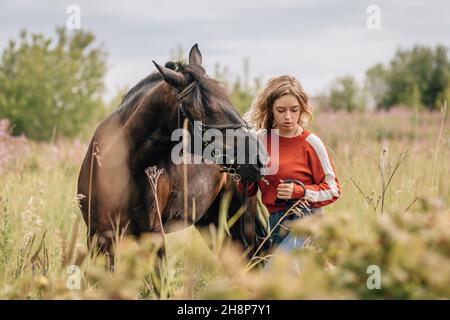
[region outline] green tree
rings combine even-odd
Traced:
[[[336,79],[334,83],[331,88],[330,93],[329,107],[333,110],[345,110],[350,112],[362,109],[365,107],[363,99],[361,95],[361,91],[353,76],[347,75]]]
[[[261,79],[256,77],[253,81],[253,84],[249,85],[249,59],[244,57],[243,64],[243,73],[244,83],[242,83],[241,76],[237,76],[235,81],[230,81],[229,69],[227,66],[223,66],[218,62],[215,63],[214,68],[214,78],[219,81],[223,83],[227,89],[231,101],[241,115],[248,111],[252,103],[253,98],[261,86]]]
[[[241,81],[239,77],[238,77],[234,83],[231,92],[230,99],[240,114],[244,114],[250,107],[252,102],[253,96],[253,92],[248,88],[244,88],[246,87],[241,84]]]
[[[433,53],[431,49],[426,47],[420,47],[416,46],[411,50],[398,50],[395,56],[391,61],[388,79],[388,85],[389,89],[384,103],[388,107],[398,104],[410,106],[419,104],[428,105],[427,96],[428,87],[431,77],[433,62]]]
[[[386,67],[379,64],[369,69],[366,73],[366,87],[373,98],[378,108],[389,108],[392,106],[400,104],[412,107],[424,106],[432,110],[439,107],[440,101],[445,94],[446,89],[450,86],[450,65],[447,53],[447,48],[443,46],[438,46],[434,49],[423,46],[416,46],[409,50],[398,50],[394,57]]]
[[[443,104],[445,99],[449,103],[450,91],[450,64],[447,53],[447,49],[442,46],[438,46],[435,51],[434,56],[434,66],[428,92],[429,102],[433,109],[439,109]]]
[[[384,100],[388,90],[387,78],[388,74],[388,70],[381,64],[377,64],[366,71],[365,86],[367,93],[373,98],[374,104],[376,108],[380,108],[384,106]]]
[[[104,112],[101,97],[104,87],[103,79],[106,71],[106,54],[101,47],[94,47],[95,36],[91,33],[78,30],[68,34],[64,28],[56,28],[56,40],[48,38],[41,34],[28,34],[25,30],[21,32],[19,42],[11,40],[2,55],[0,62],[0,118],[8,118],[12,124],[12,133],[16,135],[24,133],[30,138],[38,140],[49,140],[55,135],[76,136],[86,129],[98,118],[98,114]]]

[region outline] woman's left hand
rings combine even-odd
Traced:
[[[280,179],[280,183],[277,188],[277,197],[280,199],[291,199],[292,197],[293,192],[294,188],[294,183],[283,183],[283,180]]]

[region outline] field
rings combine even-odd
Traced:
[[[450,135],[448,112],[417,112],[397,108],[388,112],[336,113],[317,113],[308,129],[315,133],[328,145],[341,186],[342,197],[327,208],[325,218],[305,218],[295,231],[313,236],[314,244],[290,256],[279,256],[269,271],[263,272],[247,265],[241,254],[231,245],[220,243],[220,231],[212,231],[212,242],[207,245],[194,228],[167,235],[168,258],[165,264],[161,298],[189,298],[327,299],[331,298],[378,299],[450,298]],[[39,143],[8,135],[6,122],[0,122],[0,299],[154,299],[155,295],[150,279],[154,254],[150,238],[137,243],[127,239],[120,241],[117,270],[114,274],[104,271],[104,259],[91,257],[86,247],[85,227],[77,204],[76,187],[79,168],[87,147],[87,141],[57,140],[50,144]],[[372,279],[372,270],[380,270],[380,284]],[[295,261],[300,262],[300,271],[292,268]]]

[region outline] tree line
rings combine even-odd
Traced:
[[[337,78],[332,85],[328,93],[319,97],[319,106],[333,110],[343,110],[352,111],[365,109],[370,105],[376,109],[388,109],[400,105],[412,108],[422,108],[430,110],[440,109],[445,100],[450,101],[450,64],[446,46],[438,45],[434,48],[416,45],[411,49],[399,49],[387,65],[377,64],[366,70],[364,83],[360,86],[353,76],[347,75]]]
[[[65,28],[56,28],[56,36],[52,37],[21,31],[18,41],[11,39],[2,53],[0,60],[0,117],[10,120],[13,135],[25,134],[29,138],[37,140],[50,140],[56,136],[77,137],[92,130],[100,120],[117,107],[127,88],[119,89],[115,98],[106,103],[103,98],[105,88],[104,79],[107,69],[107,53],[102,46],[97,44],[94,33],[78,30],[68,33]],[[380,64],[375,65],[366,71],[364,83],[360,85],[353,76],[347,75],[336,79],[327,93],[316,98],[318,106],[325,109],[354,111],[365,109],[370,103],[378,109],[387,109],[397,105],[404,105],[410,107],[422,107],[435,111],[450,95],[450,65],[446,47],[439,45],[434,48],[423,46],[416,46],[411,49],[398,50],[390,62],[386,65]],[[212,73],[214,77],[224,83],[236,108],[243,114],[250,106],[253,98],[262,83],[262,78],[249,79],[249,61],[247,57],[243,62],[242,75],[231,80],[227,67],[217,63]],[[185,56],[180,46],[172,52],[172,58],[176,59]]]

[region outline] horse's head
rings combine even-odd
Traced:
[[[164,81],[174,90],[170,91],[176,96],[177,105],[174,109],[175,129],[182,127],[183,119],[187,119],[189,123],[190,149],[196,154],[222,165],[224,169],[233,174],[237,179],[241,178],[243,182],[257,181],[261,176],[261,170],[267,163],[267,152],[264,146],[255,133],[242,118],[232,104],[228,97],[224,86],[219,82],[209,77],[202,66],[202,57],[197,45],[194,45],[189,54],[189,64],[178,63],[174,69],[155,64]]]

